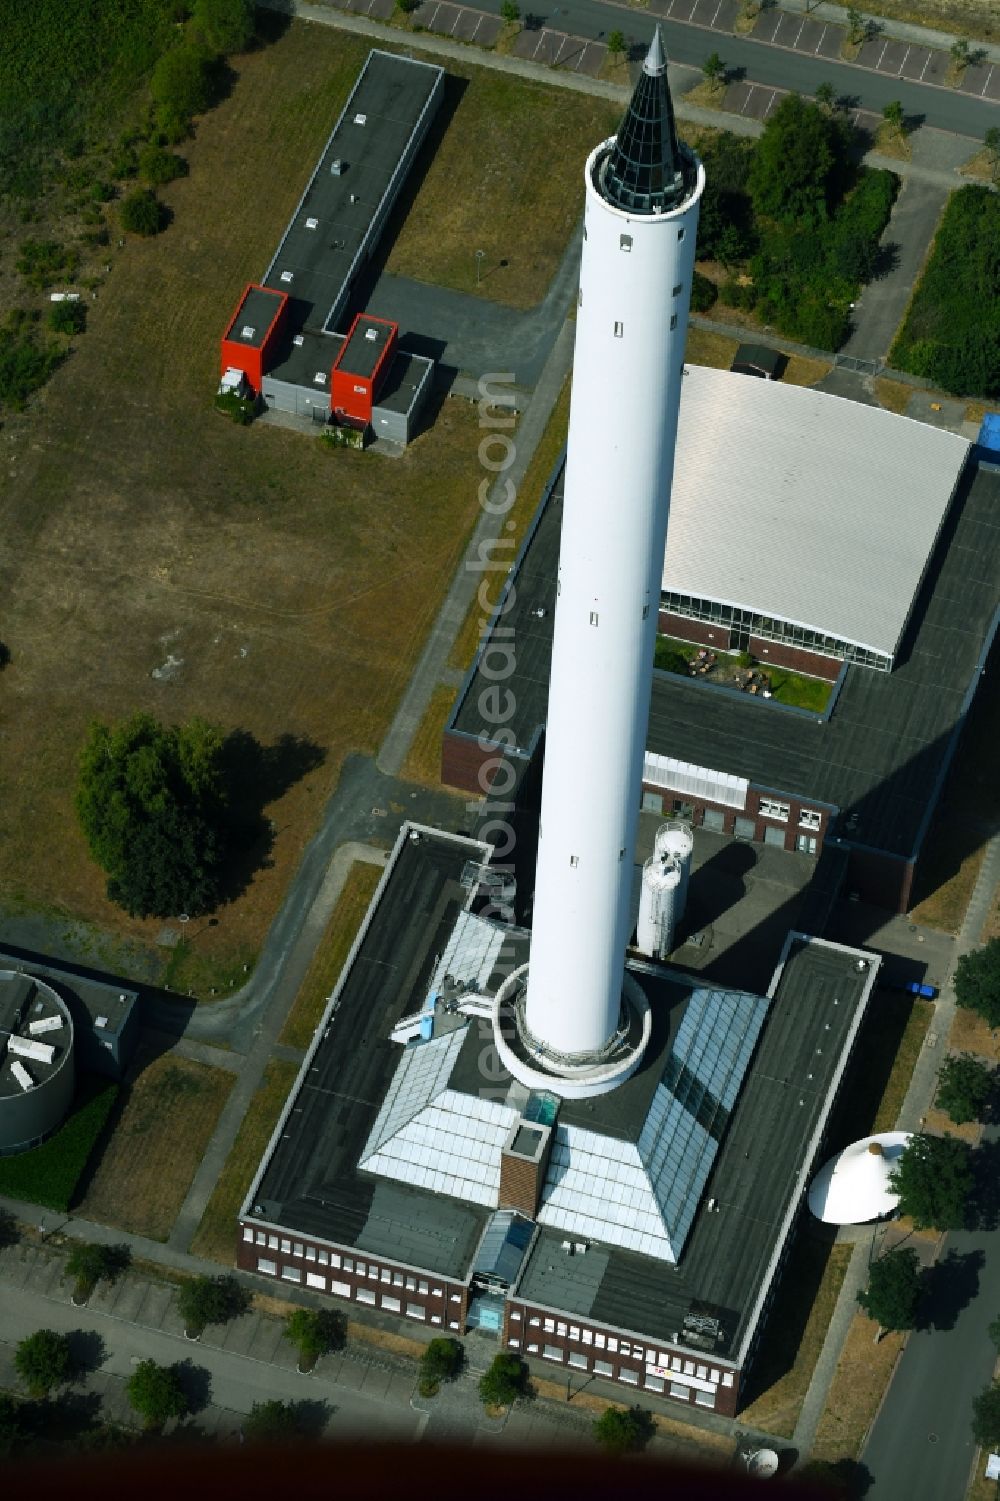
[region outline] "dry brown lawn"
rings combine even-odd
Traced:
[[[997,1481],[986,1478],[985,1471],[988,1455],[986,1449],[979,1449],[970,1479],[969,1486],[964,1501],[996,1501],[1000,1493],[1000,1488]]]
[[[993,1063],[1000,1063],[1000,1031],[994,1032],[983,1018],[970,1010],[958,1007],[949,1035],[949,1049],[956,1052],[968,1052],[984,1058]]]
[[[870,1134],[894,1130],[927,1032],[933,1019],[934,1003],[914,998],[904,1030],[894,1057],[893,1065],[886,1083]]]
[[[728,336],[690,324],[685,349],[685,359],[688,363],[728,370],[738,347],[738,342]],[[727,317],[731,309],[724,309]]]
[[[877,128],[873,150],[885,157],[902,161],[909,161],[913,155],[909,138],[884,120]]]
[[[933,1135],[943,1135],[948,1134],[960,1139],[973,1146],[978,1145],[983,1133],[983,1126],[977,1122],[955,1123],[944,1110],[933,1107],[927,1111],[922,1119],[922,1129]]]
[[[297,1073],[295,1064],[272,1059],[267,1065],[262,1083],[252,1098],[221,1175],[210,1198],[191,1246],[192,1254],[229,1265],[233,1264],[235,1257],[236,1218],[240,1207]]]
[[[308,437],[274,428],[239,429],[213,410],[219,334],[244,282],[262,273],[369,44],[332,31],[293,24],[276,44],[242,59],[232,96],[202,121],[190,150],[190,176],[165,190],[176,219],[164,235],[120,250],[77,350],[29,412],[0,435],[5,480],[0,585],[4,601],[3,634],[14,660],[0,681],[0,896],[92,921],[122,939],[153,943],[161,924],[130,921],[105,898],[103,877],[88,857],[71,808],[76,755],[90,717],[118,718],[141,708],[173,722],[201,713],[227,729],[248,730],[269,746],[288,733],[319,745],[326,759],[268,809],[277,829],[272,862],[197,940],[203,960],[225,966],[257,949],[348,751],[376,750],[476,517],[477,414],[464,403],[450,403],[398,463],[347,451],[332,453]],[[168,679],[150,677],[172,653],[181,663]],[[468,159],[477,160],[475,141],[460,134]]]
[[[903,382],[881,377],[874,379],[874,391],[880,405],[884,408],[898,415],[904,415],[910,400],[914,393],[914,388]]]
[[[442,740],[445,725],[456,697],[456,690],[451,686],[437,685],[434,689],[428,707],[411,744],[401,773],[405,779],[432,786],[440,784]]]
[[[458,78],[469,81],[388,259],[389,272],[443,285],[522,309],[533,307],[542,299],[583,210],[582,163],[592,147],[617,129],[622,108],[608,101],[449,61],[452,97],[459,92]],[[476,274],[476,250],[484,250],[478,287]]]
[[[75,1211],[83,1217],[157,1240],[167,1239],[235,1079],[231,1073],[173,1054],[154,1055],[152,1049],[141,1046],[111,1121],[113,1130],[84,1196]]]
[[[740,1414],[741,1421],[775,1436],[790,1437],[816,1364],[846,1272],[852,1250],[851,1245],[827,1245],[803,1234],[794,1245],[781,1285],[781,1315],[769,1319],[756,1365],[756,1376],[764,1389]]]
[[[1000,40],[1000,11],[995,0],[868,0],[863,9],[866,15],[914,23],[955,36],[963,35],[983,41]]]
[[[858,1455],[905,1341],[904,1335],[898,1332],[885,1334],[878,1344],[874,1343],[876,1328],[875,1322],[859,1310],[852,1320],[830,1389],[827,1404],[821,1416],[810,1457],[831,1461]]]
[[[794,354],[786,355],[787,363],[781,378],[784,384],[799,386],[814,386],[833,368],[831,362]]]
[[[280,1043],[303,1049],[307,1048],[338,978],[383,871],[382,866],[356,860],[350,868],[338,901],[280,1037]]]

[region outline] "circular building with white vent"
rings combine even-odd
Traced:
[[[909,1133],[891,1132],[872,1136],[851,1144],[822,1167],[811,1184],[808,1195],[809,1208],[815,1217],[825,1223],[841,1225],[866,1223],[890,1215],[898,1206],[898,1196],[890,1187],[890,1177],[910,1139]]]
[[[35,976],[9,969],[0,971],[0,1156],[22,1152],[40,1143],[60,1125],[72,1102],[75,1080],[74,1053],[74,1029],[69,1009],[53,988]]]

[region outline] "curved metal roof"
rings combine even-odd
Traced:
[[[898,1197],[889,1187],[889,1179],[911,1136],[906,1132],[891,1132],[872,1136],[851,1144],[824,1165],[813,1180],[808,1193],[809,1208],[815,1217],[826,1223],[846,1225],[866,1223],[890,1213],[897,1207]]]
[[[894,654],[971,444],[961,437],[888,412],[815,390],[692,365],[685,368],[663,579],[664,590],[741,608],[890,656]]]

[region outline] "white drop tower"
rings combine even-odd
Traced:
[[[625,973],[633,861],[700,199],[705,175],[699,160],[677,140],[662,40],[658,26],[619,132],[596,148],[586,162],[584,231],[545,750],[530,964],[508,979],[498,997],[498,1044],[507,1067],[525,1082],[571,1096],[602,1093],[635,1069],[649,1031],[648,1008],[638,986]]]

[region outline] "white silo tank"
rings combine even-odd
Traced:
[[[674,938],[678,918],[677,901],[681,880],[681,870],[677,861],[671,858],[654,855],[645,862],[643,869],[636,940],[638,949],[648,957],[665,960],[674,947]]]
[[[680,865],[681,877],[677,900],[676,916],[678,921],[683,917],[686,907],[693,852],[693,833],[690,825],[679,819],[666,821],[659,827],[655,839],[655,855],[672,858]]]

